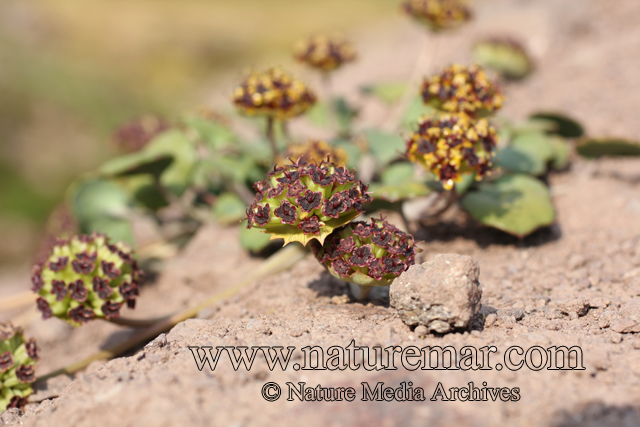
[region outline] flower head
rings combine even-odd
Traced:
[[[280,68],[270,68],[263,72],[252,71],[235,90],[233,96],[233,102],[240,111],[248,115],[262,115],[285,120],[303,114],[316,100],[316,96],[301,82]]]
[[[321,248],[314,248],[315,257],[328,269],[331,274],[339,279],[365,286],[387,286],[398,276],[415,263],[415,255],[419,250],[415,245],[413,236],[400,230],[393,225],[383,220],[371,219],[371,223],[356,221],[348,224],[338,229],[327,238]]]
[[[465,113],[471,116],[483,116],[491,114],[501,108],[504,98],[500,86],[489,79],[484,70],[478,65],[469,66],[453,65],[446,68],[440,73],[425,79],[422,85],[422,97],[425,104],[429,104],[439,110],[451,113]]]
[[[247,228],[255,227],[263,229],[265,233],[270,233],[272,239],[283,238],[286,244],[293,241],[299,241],[305,245],[311,240],[315,239],[321,242],[336,228],[352,220],[363,212],[363,205],[370,202],[371,198],[367,192],[367,186],[355,178],[354,173],[343,166],[338,166],[331,162],[323,161],[318,164],[313,160],[307,163],[300,159],[296,163],[280,167],[276,166],[267,179],[254,184],[257,194],[254,202],[247,210]]]
[[[474,59],[483,66],[494,70],[509,79],[518,79],[523,77],[529,73],[533,68],[533,64],[523,45],[514,39],[507,37],[491,37],[480,41],[474,46],[473,53]]]
[[[331,71],[336,69],[346,63],[354,60],[356,56],[354,46],[339,35],[331,36],[319,35],[299,42],[296,46],[294,52],[295,59],[303,63],[305,63],[315,68],[325,71]]]
[[[411,136],[407,143],[407,157],[412,161],[417,162],[437,176],[443,183],[445,189],[451,189],[454,182],[460,181],[463,174],[476,172],[476,179],[480,179],[489,172],[492,165],[492,160],[497,142],[497,135],[494,127],[490,125],[486,119],[474,120],[465,115],[444,115],[436,118],[424,116],[418,123],[418,128]]]
[[[33,392],[32,384],[35,380],[35,365],[39,357],[39,348],[34,339],[26,340],[20,327],[15,327],[10,323],[0,323],[0,411],[15,407],[22,408],[26,403],[26,398]]]
[[[126,153],[136,152],[143,148],[157,135],[170,128],[170,125],[162,118],[152,115],[148,115],[131,120],[116,130],[114,137],[115,145],[122,151]]]
[[[144,274],[132,257],[132,250],[124,243],[111,244],[108,237],[95,233],[91,236],[83,235],[75,236],[67,240],[60,240],[54,246],[48,258],[35,266],[32,278],[32,290],[39,295],[36,303],[44,319],[54,316],[77,326],[96,318],[111,318],[118,317],[121,306],[125,304],[132,309],[135,305],[135,300],[139,292],[139,286]]]
[[[471,19],[472,15],[464,0],[410,0],[403,3],[403,10],[433,31],[438,31],[455,28],[467,21]]]
[[[326,142],[321,140],[313,140],[305,143],[288,146],[282,159],[278,163],[280,167],[291,162],[287,159],[300,159],[304,162],[316,161],[314,162],[319,163],[328,159],[333,163],[338,164],[344,164],[347,159],[347,154],[343,149],[332,146]]]

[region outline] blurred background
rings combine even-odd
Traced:
[[[234,80],[244,68],[272,63],[290,63],[291,48],[297,39],[316,32],[347,31],[352,34],[365,26],[399,18],[398,3],[385,0],[325,0],[321,2],[280,0],[32,0],[3,0],[0,4],[0,237],[0,269],[29,265],[41,238],[44,223],[74,177],[97,166],[115,152],[109,141],[115,129],[129,119],[147,113],[155,113],[170,118],[185,110],[207,104],[216,91],[230,93],[231,87],[219,88],[220,82]]]

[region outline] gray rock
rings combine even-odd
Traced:
[[[476,261],[471,257],[457,254],[441,254],[428,261],[419,265],[412,266],[391,284],[390,291],[390,303],[398,312],[403,321],[408,325],[423,325],[430,331],[438,333],[445,333],[458,329],[467,329],[475,315],[479,312],[482,293],[482,287],[479,281],[479,267]]]

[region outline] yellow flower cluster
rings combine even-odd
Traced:
[[[302,161],[309,163],[313,160],[319,165],[322,161],[329,161],[338,165],[345,165],[347,158],[347,154],[343,149],[331,146],[326,141],[310,141],[303,144],[290,145],[283,156],[278,162],[279,167],[291,163],[289,159],[295,162],[302,157]],[[329,155],[330,160],[326,160]]]
[[[316,101],[316,95],[301,82],[280,68],[270,68],[263,72],[255,71],[251,72],[235,90],[233,96],[233,102],[240,111],[248,115],[262,115],[284,120],[300,115],[309,109]]]
[[[425,116],[419,120],[417,129],[407,142],[407,157],[412,161],[418,163],[437,176],[447,190],[451,189],[454,183],[460,181],[463,174],[475,173],[478,181],[489,172],[492,165],[492,160],[497,142],[496,129],[485,119],[474,120],[463,114],[458,115],[444,114],[436,118]]]
[[[425,25],[433,31],[440,31],[457,27],[471,19],[472,15],[464,0],[408,0],[403,5],[403,9],[410,15]]]
[[[305,63],[315,68],[325,71],[331,71],[336,69],[347,62],[353,61],[356,56],[355,50],[352,44],[339,35],[332,36],[320,35],[299,42],[296,46],[294,52],[295,59],[303,63]]]
[[[475,65],[468,67],[460,65],[453,65],[446,68],[440,73],[425,79],[422,85],[422,97],[425,104],[429,104],[435,108],[450,113],[465,113],[472,117],[489,115],[501,108],[504,98],[500,86],[490,80],[482,67]]]

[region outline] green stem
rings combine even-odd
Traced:
[[[272,152],[274,160],[278,158],[278,152],[275,138],[274,127],[274,118],[270,116],[268,118],[267,116],[266,136],[269,142]]]
[[[292,245],[282,249],[270,257],[251,275],[239,283],[213,296],[193,307],[159,321],[153,325],[137,333],[125,341],[108,349],[96,353],[85,359],[37,378],[35,383],[40,383],[58,375],[73,374],[85,368],[94,361],[110,359],[130,350],[138,345],[155,337],[161,333],[169,330],[182,321],[195,317],[205,308],[223,299],[228,298],[236,294],[256,280],[287,270],[303,259],[308,254],[303,248],[297,245]]]

